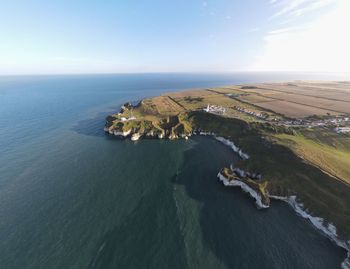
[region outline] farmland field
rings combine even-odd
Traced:
[[[297,82],[273,83],[266,83],[246,85],[237,85],[205,89],[188,90],[183,92],[171,93],[164,94],[162,98],[156,98],[150,99],[159,104],[164,111],[169,110],[169,112],[198,109],[203,108],[209,104],[221,105],[230,108],[237,106],[244,107],[253,111],[275,112],[278,115],[282,115],[289,118],[302,118],[315,115],[322,116],[332,115],[336,116],[350,113],[350,84],[346,82],[315,82],[295,81]],[[166,99],[169,97],[177,103],[174,103]]]
[[[254,97],[258,100],[263,97],[268,99],[260,99],[265,103],[258,106],[280,113],[288,117],[302,117],[314,115],[327,115],[327,113],[334,115],[350,113],[350,88],[348,83],[344,82],[331,82],[327,83],[321,82],[294,82],[292,83],[271,83],[255,84],[250,87],[246,86],[241,88],[242,92],[250,93],[248,94],[250,95],[242,97],[242,101],[250,101],[258,105],[261,101],[254,101]],[[270,104],[268,98],[273,99]],[[296,110],[301,110],[298,112],[294,111]]]
[[[255,104],[263,108],[282,114],[289,117],[296,118],[301,118],[306,117],[312,115],[327,115],[327,113],[331,114],[332,115],[336,115],[340,113],[338,113],[323,109],[312,107],[305,105],[284,101],[274,100],[270,102],[258,103]]]
[[[263,186],[272,196],[285,196],[296,195],[312,215],[319,216],[336,225],[340,236],[350,239],[350,207],[350,135],[346,133],[337,133],[337,127],[350,127],[350,83],[342,82],[298,82],[270,83],[228,86],[171,93],[166,93],[160,96],[142,100],[140,104],[112,117],[111,122],[107,125],[109,133],[120,132],[139,136],[175,139],[183,137],[187,139],[198,131],[211,132],[232,141],[249,155],[249,159],[234,164],[244,170],[257,172],[264,175],[259,187]],[[132,116],[133,120],[125,120]]]

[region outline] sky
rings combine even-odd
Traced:
[[[0,75],[19,74],[121,73],[158,72],[220,72],[253,71],[340,72],[350,72],[350,0],[172,0],[49,0],[0,0]]]

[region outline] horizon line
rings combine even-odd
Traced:
[[[20,73],[4,74],[0,74],[0,77],[4,77],[37,76],[63,76],[96,75],[137,75],[158,74],[223,74],[246,73],[278,73],[311,74],[349,74],[350,76],[350,71],[298,71],[278,70],[280,71],[272,70],[240,70],[242,71],[236,70],[238,71],[163,71],[141,72],[95,72],[59,73]]]

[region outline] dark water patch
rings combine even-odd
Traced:
[[[203,204],[200,214],[200,223],[204,244],[229,268],[316,268],[338,268],[343,259],[345,254],[343,250],[336,247],[330,240],[323,236],[306,221],[295,214],[287,205],[280,203],[274,203],[270,209],[262,211],[256,209],[253,199],[239,189],[227,188],[217,181],[216,176],[220,168],[229,164],[232,153],[227,150],[223,145],[217,145],[217,141],[202,141],[209,138],[199,138],[199,143],[184,153],[184,165],[179,174],[177,182],[184,185],[189,196]]]
[[[77,133],[83,135],[92,136],[103,137],[105,133],[103,129],[105,124],[106,118],[109,115],[114,112],[100,112],[102,113],[98,113],[95,117],[78,121],[78,122],[71,127],[71,130]]]
[[[0,267],[8,269],[26,268],[85,268],[89,266],[97,268],[234,268],[327,268],[338,268],[343,256],[331,242],[320,235],[305,221],[297,217],[289,207],[275,202],[270,210],[262,212],[256,210],[253,201],[239,190],[225,188],[216,180],[216,172],[236,158],[228,148],[210,139],[202,139],[171,141],[145,140],[134,143],[128,140],[118,140],[111,136],[104,136],[103,129],[105,113],[119,109],[118,104],[174,90],[267,80],[287,79],[284,77],[248,74],[204,75],[159,74],[135,75],[32,77],[0,79]]]
[[[171,195],[172,189],[165,181],[162,185],[161,181],[156,189],[141,199],[136,209],[127,218],[123,223],[107,233],[101,242],[101,245],[97,251],[96,256],[90,264],[88,268],[173,268],[186,268],[186,258],[184,250],[184,242],[179,229],[179,223],[177,218],[175,205]]]

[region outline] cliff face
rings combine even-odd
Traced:
[[[339,238],[345,239],[350,237],[349,223],[350,219],[349,208],[341,205],[350,204],[349,191],[343,185],[295,154],[290,148],[276,142],[276,134],[283,130],[276,131],[265,124],[248,122],[238,118],[222,116],[204,112],[200,109],[194,110],[181,110],[176,107],[179,111],[170,110],[164,98],[146,102],[140,102],[136,107],[129,104],[124,105],[119,113],[106,118],[105,132],[120,137],[126,137],[136,140],[143,138],[166,138],[171,139],[186,138],[194,134],[213,135],[220,141],[234,149],[242,159],[234,164],[236,168],[250,172],[247,176],[236,173],[234,168],[223,169],[218,175],[219,179],[227,186],[236,186],[249,193],[255,200],[259,208],[270,207],[270,198],[287,200],[291,197],[297,197],[297,201],[304,204],[303,208],[312,215],[321,217],[336,226]],[[157,102],[164,102],[161,110]]]
[[[350,189],[332,175],[349,175],[349,165],[345,165],[344,159],[348,156],[350,148],[350,140],[335,133],[331,129],[314,127],[310,131],[306,125],[290,123],[291,119],[273,111],[263,109],[237,97],[253,94],[244,90],[254,89],[255,86],[245,86],[170,93],[143,100],[135,107],[129,103],[124,104],[119,113],[106,118],[105,132],[120,137],[127,137],[137,141],[141,137],[174,139],[179,138],[187,138],[194,134],[211,135],[221,142],[230,147],[241,157],[241,161],[235,162],[234,167],[223,169],[218,174],[219,179],[227,186],[236,186],[249,193],[256,201],[258,207],[263,208],[270,206],[270,199],[279,199],[287,202],[302,216],[307,218],[329,236],[330,230],[334,231],[330,237],[334,241],[340,240],[344,242],[350,238],[350,197]],[[341,244],[344,248],[349,249],[350,241],[346,244]],[[210,111],[209,104],[215,108]],[[311,216],[317,216],[317,221]],[[345,265],[350,264],[349,259]],[[291,111],[287,109],[286,113]]]
[[[268,182],[261,179],[254,179],[247,176],[241,176],[237,174],[229,168],[224,168],[219,172],[218,177],[221,182],[226,186],[240,187],[244,191],[249,193],[255,200],[258,208],[268,208],[270,205],[270,201],[269,194],[267,190]]]
[[[153,137],[157,137],[161,138],[165,135],[165,130],[161,129],[157,125],[150,121],[144,120],[135,120],[131,122],[127,121],[124,122],[114,118],[112,121],[106,121],[105,131],[112,135],[123,137],[131,137],[134,135],[139,134],[140,136]]]

